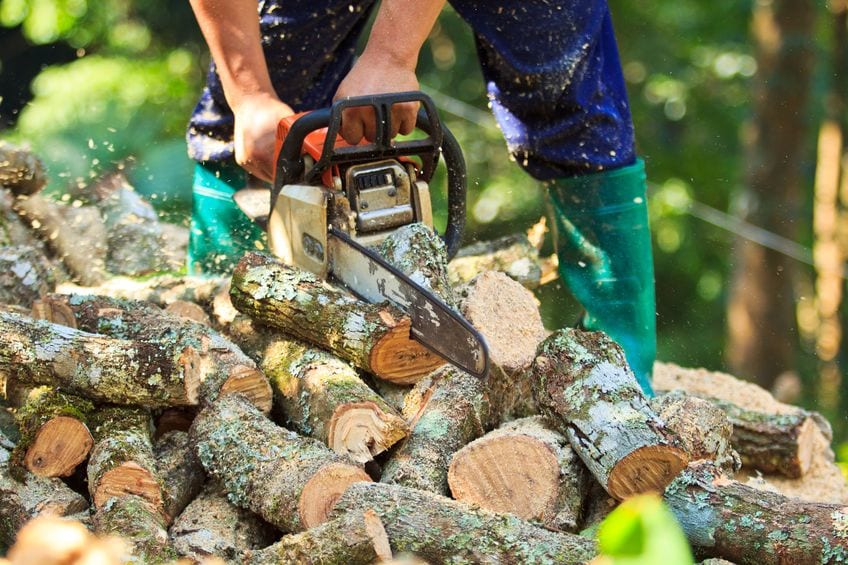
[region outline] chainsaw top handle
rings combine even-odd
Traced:
[[[441,124],[435,106],[429,96],[420,91],[346,98],[337,101],[330,107],[303,114],[290,124],[280,125],[279,132],[286,131],[278,152],[271,202],[271,210],[283,186],[303,182],[312,183],[333,166],[358,163],[405,156],[418,156],[422,162],[421,177],[428,182],[435,170],[440,154],[444,155],[447,170],[448,218],[444,238],[449,260],[458,251],[465,225],[467,181],[466,166],[459,144],[449,130]],[[366,142],[353,146],[346,144],[339,136],[342,114],[346,108],[369,106],[373,108],[377,128],[374,142]],[[391,109],[394,104],[418,101],[421,105],[415,126],[427,134],[428,138],[402,141],[392,141]],[[327,127],[320,156],[307,174],[304,170],[304,145],[309,134]]]

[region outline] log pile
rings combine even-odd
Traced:
[[[110,233],[102,274],[76,274],[65,253],[35,240],[30,251],[11,251],[12,239],[0,251],[28,258],[33,286],[0,280],[9,302],[0,306],[0,382],[4,390],[0,429],[0,543],[14,546],[7,555],[13,563],[40,553],[38,539],[66,532],[75,556],[97,553],[103,563],[219,560],[252,563],[371,563],[401,557],[419,562],[584,563],[599,552],[589,532],[624,498],[647,491],[662,493],[699,555],[746,563],[836,563],[848,558],[848,494],[834,483],[798,501],[784,482],[828,481],[830,429],[820,416],[753,394],[741,394],[739,381],[727,376],[694,378],[683,368],[658,363],[655,386],[660,396],[644,397],[618,345],[603,334],[569,329],[546,332],[530,288],[543,282],[537,225],[529,234],[467,249],[449,265],[440,239],[420,224],[398,230],[379,248],[384,257],[456,308],[488,340],[492,369],[482,380],[449,365],[411,338],[408,313],[388,304],[367,304],[340,287],[256,252],[242,257],[230,280],[159,276],[143,280],[107,278],[122,263],[133,274],[155,268],[122,254]],[[136,201],[121,179],[113,178],[96,186],[89,198],[112,230],[120,231]],[[16,198],[39,196],[25,160],[15,153],[15,170],[0,178]],[[148,224],[123,238],[139,246],[158,241],[151,216],[136,212]],[[83,287],[67,282],[56,287],[55,253]]]

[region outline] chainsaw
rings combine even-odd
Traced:
[[[411,337],[455,366],[482,378],[488,371],[489,358],[486,343],[479,333],[444,301],[387,262],[374,249],[399,228],[419,221],[433,229],[433,220],[429,184],[442,154],[447,167],[448,219],[443,239],[450,259],[456,254],[464,229],[466,200],[465,162],[456,139],[440,122],[432,100],[420,91],[341,99],[329,107],[284,118],[278,123],[275,176],[268,209],[268,190],[244,189],[234,196],[237,205],[266,231],[271,252],[287,264],[313,272],[322,278],[338,280],[355,294],[372,303],[387,301],[406,311],[411,319]],[[375,141],[349,145],[338,135],[344,109],[365,106],[373,108],[377,127]],[[416,128],[425,134],[405,140],[392,140],[391,106],[406,102],[420,102]]]

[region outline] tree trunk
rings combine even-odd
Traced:
[[[800,216],[800,189],[807,118],[806,110],[814,62],[812,31],[816,15],[815,4],[810,0],[777,0],[770,3],[754,3],[753,33],[758,65],[755,95],[755,114],[751,125],[747,179],[747,193],[752,203],[744,218],[755,225],[792,240],[797,239],[796,219]],[[794,313],[793,276],[794,260],[739,237],[736,243],[734,272],[728,308],[728,332],[727,361],[735,374],[750,378],[769,389],[777,376],[795,365],[794,359],[797,340]]]
[[[588,473],[564,436],[550,428],[543,418],[538,416],[512,421],[468,444],[454,455],[449,468],[448,481],[453,498],[493,512],[510,513],[526,520],[539,521],[546,527],[557,530],[574,532],[578,527],[583,501],[588,485]]]
[[[559,430],[565,434],[574,449],[601,485],[614,497],[620,500],[641,492],[662,490],[688,462],[685,452],[678,447],[675,437],[666,430],[664,424],[650,408],[619,346],[603,333],[569,329],[558,331],[542,343],[532,368],[535,395],[543,412]]]
[[[202,411],[195,420],[191,434],[202,464],[210,475],[221,481],[231,501],[258,514],[270,523],[286,531],[297,532],[324,522],[335,500],[351,483],[371,480],[364,471],[333,452],[317,440],[306,438],[276,426],[239,395],[226,395]]]
[[[94,516],[94,532],[100,535],[119,535],[129,546],[131,554],[135,559],[126,560],[148,564],[169,563],[175,561],[179,556],[170,544],[163,516],[152,509],[144,498],[136,496],[128,496],[120,498],[111,498],[102,505]]]

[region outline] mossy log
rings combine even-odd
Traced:
[[[532,367],[534,394],[543,412],[559,430],[563,432],[595,478],[614,497],[621,500],[631,495],[648,491],[662,491],[688,463],[688,456],[677,444],[676,438],[666,430],[663,422],[651,409],[624,357],[623,349],[603,333],[566,329],[554,333],[542,343]]]
[[[86,399],[54,390],[42,388],[27,401],[16,413],[20,434],[20,438],[12,454],[9,470],[16,476],[20,476],[24,468],[36,475],[47,477],[66,477],[71,475],[79,464],[87,458],[93,446],[94,441],[87,425],[94,410],[94,405]]]
[[[228,501],[226,494],[220,486],[210,482],[204,486],[202,491],[185,509],[176,519],[170,528],[169,533],[174,547],[181,556],[199,562],[212,558],[217,558],[229,563],[244,563],[243,555],[246,551],[259,549],[269,546],[278,536],[274,529],[250,511],[238,507]]]
[[[394,485],[360,483],[351,485],[338,500],[332,513],[334,518],[347,512],[373,510],[384,523],[393,552],[398,553],[410,552],[432,563],[586,563],[596,554],[595,541],[568,533],[553,532],[507,514],[497,514],[470,506],[430,493]]]
[[[456,256],[448,265],[450,282],[454,285],[465,284],[482,272],[489,271],[502,272],[525,287],[532,290],[555,277],[556,265],[550,258],[541,258],[538,249],[525,234],[513,234],[489,241],[476,242],[459,250]]]
[[[199,459],[208,473],[222,483],[232,502],[256,513],[270,523],[286,531],[298,532],[323,522],[336,499],[351,484],[358,481],[370,481],[368,475],[360,468],[332,451],[322,443],[276,426],[240,395],[225,395],[201,412],[194,421],[191,433]]]
[[[146,499],[136,496],[126,496],[118,498],[109,498],[96,512],[93,521],[95,534],[104,535],[118,535],[129,545],[130,555],[125,557],[125,562],[133,562],[149,564],[169,563],[177,560],[178,555],[170,543],[164,519],[162,515],[149,506]]]
[[[360,512],[348,512],[333,520],[329,521],[298,534],[283,537],[280,541],[262,550],[249,552],[243,562],[252,565],[275,565],[281,563],[307,563],[311,565],[320,565],[382,563],[392,558],[389,540],[382,522],[375,512],[371,509]]]
[[[169,348],[192,349],[199,355],[199,397],[205,402],[211,402],[222,393],[241,392],[266,413],[270,410],[272,397],[269,383],[253,361],[234,344],[206,325],[188,320],[166,312],[151,302],[91,296],[51,294],[42,298],[33,308],[34,315],[59,323],[66,323],[70,311],[75,327],[83,331],[100,334],[113,338],[155,344],[160,343]]]
[[[163,342],[145,342],[108,338],[25,316],[0,311],[0,343],[6,344],[0,348],[0,373],[13,375],[16,382],[27,385],[51,385],[95,401],[142,405],[152,407],[197,405],[202,370],[200,353],[193,346],[167,347]]]
[[[447,364],[418,383],[407,396],[404,415],[410,426],[410,434],[392,454],[384,466],[381,482],[406,486],[441,494],[448,494],[448,466],[454,454],[468,443],[481,436],[489,419],[489,404],[483,381]]]
[[[417,381],[444,362],[410,337],[410,320],[398,309],[387,304],[375,305],[361,301],[307,272],[287,266],[275,258],[256,253],[247,253],[239,262],[233,274],[231,293],[232,304],[241,312],[264,325],[271,326],[307,343],[321,347],[357,367],[386,380],[408,383]]]
[[[535,416],[510,422],[468,444],[454,455],[449,468],[448,481],[453,498],[494,512],[509,513],[526,520],[537,521],[552,529],[573,532],[578,528],[583,501],[588,485],[589,474],[564,436],[552,429],[542,417]]]
[[[166,516],[162,489],[163,483],[158,473],[151,437],[151,415],[143,409],[123,407],[101,407],[94,418],[92,431],[95,437],[95,444],[88,463],[87,472],[88,487],[94,506],[100,509],[109,499],[135,495],[141,497],[156,511]]]
[[[793,563],[813,563],[832,564],[848,562],[848,508],[841,505],[810,503],[755,489],[724,477],[709,462],[691,465],[666,488],[664,499],[681,523],[691,544],[702,557],[720,557],[741,565],[752,564],[763,565]]]
[[[153,445],[153,453],[155,458],[157,475],[161,481],[163,498],[163,509],[167,519],[172,519],[181,513],[186,506],[197,496],[203,485],[206,477],[202,466],[194,453],[188,433],[183,431],[171,431],[158,438]]]
[[[27,245],[7,246],[0,248],[0,303],[19,306],[30,307],[32,303],[43,295],[53,291],[55,284],[51,266],[43,253],[34,246]]]
[[[10,190],[15,195],[31,195],[41,190],[47,184],[47,177],[41,160],[27,147],[15,145],[5,141],[0,141],[0,186]]]
[[[407,436],[408,428],[404,420],[376,393],[363,382],[351,366],[329,353],[285,337],[277,331],[263,332],[264,343],[259,354],[263,359],[261,368],[268,378],[274,391],[276,416],[287,428],[322,441],[337,453],[348,456],[358,463],[366,463]]]
[[[40,477],[27,473],[20,482],[9,475],[7,469],[10,453],[6,449],[0,448],[0,543],[9,545],[14,541],[17,532],[26,522],[37,516],[69,516],[87,510],[89,504],[84,497],[67,487],[60,479]]]

